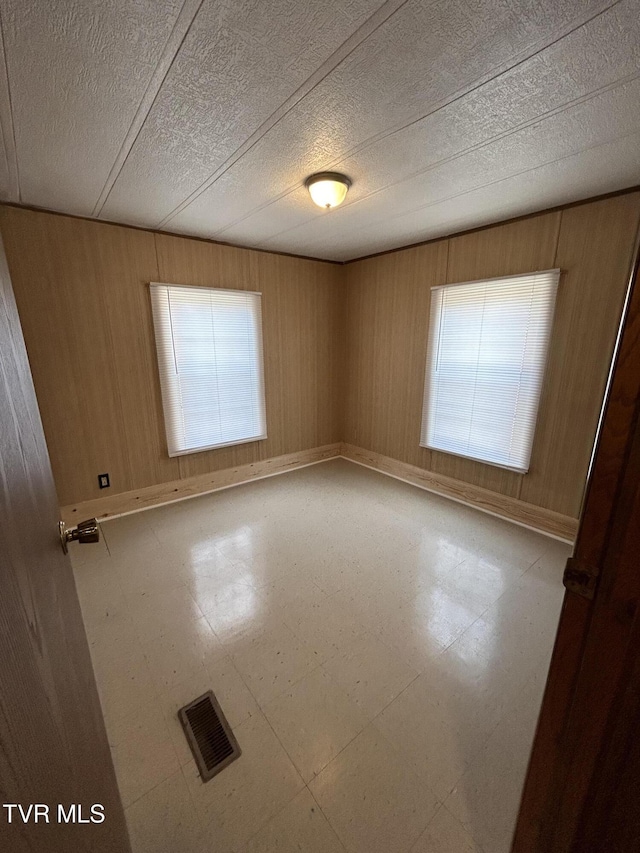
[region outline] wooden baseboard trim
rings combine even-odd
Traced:
[[[340,454],[343,458],[485,512],[570,543],[574,541],[578,527],[577,519],[457,480],[440,475],[371,451],[343,443]]]
[[[69,527],[88,516],[104,520],[183,500],[326,461],[340,456],[348,460],[480,510],[568,542],[574,542],[579,520],[507,496],[425,470],[350,444],[337,443],[231,468],[69,505],[61,508],[61,517]]]
[[[92,517],[102,520],[128,514],[205,494],[322,462],[340,456],[341,444],[336,443],[268,459],[257,462],[178,480],[69,505],[61,508],[61,518],[69,526],[74,526],[81,519]]]

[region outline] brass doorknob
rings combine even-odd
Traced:
[[[63,521],[59,521],[59,531],[62,548],[64,553],[68,554],[68,543],[72,541],[77,541],[82,544],[99,542],[99,528],[96,518],[92,518],[80,522],[74,529],[67,529]]]

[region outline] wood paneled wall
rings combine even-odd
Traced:
[[[0,207],[0,220],[61,504],[68,505],[207,474],[342,441],[413,466],[572,517],[577,516],[625,292],[640,215],[640,191],[570,207],[340,266],[18,208]],[[440,284],[557,267],[562,271],[550,352],[529,473],[524,475],[419,447],[419,441],[431,287]],[[148,289],[150,280],[262,291],[268,439],[258,442],[170,459],[167,455]],[[112,476],[109,493],[98,490],[97,474],[107,472]]]
[[[640,193],[630,193],[531,217],[346,265],[348,392],[345,405],[343,441],[407,463],[573,517],[578,517],[591,451],[628,280],[640,215]],[[556,267],[562,269],[548,363],[529,472],[524,475],[419,447],[431,286]]]
[[[0,221],[60,501],[64,505],[141,488],[338,442],[341,430],[341,370],[344,357],[341,329],[344,313],[341,267],[332,264],[269,254],[41,212],[5,207],[0,209]],[[148,286],[150,280],[262,291],[268,439],[262,441],[170,459],[167,454]],[[108,471],[112,488],[100,492],[97,477]]]

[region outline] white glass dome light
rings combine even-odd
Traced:
[[[340,205],[344,200],[351,185],[351,181],[345,176],[339,173],[331,172],[321,172],[310,176],[306,179],[305,184],[315,204],[325,209],[331,209]]]

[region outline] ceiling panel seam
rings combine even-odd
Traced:
[[[455,103],[480,90],[485,86],[509,74],[527,62],[542,54],[576,32],[610,11],[624,0],[614,0],[610,4],[595,13],[589,18],[563,31],[560,35],[519,59],[509,66],[485,78],[481,78],[469,88],[462,89],[455,93],[448,101],[440,103],[426,114],[420,115],[403,124],[389,129],[373,136],[329,163],[326,168],[330,168],[344,158],[356,155],[376,143],[403,131]]]
[[[342,153],[339,158],[335,158],[322,168],[330,169],[343,160],[353,156],[385,138],[406,129],[469,95],[512,71],[557,44],[565,38],[593,21],[619,4],[623,0],[614,0],[586,19],[576,24],[565,27],[561,33],[551,41],[546,42],[533,51],[518,54],[518,59],[510,65],[480,78],[462,90],[458,91],[446,101],[440,102],[436,107],[425,114],[415,117],[410,121],[369,138],[353,148]],[[217,181],[224,173],[247,153],[260,138],[272,129],[296,104],[292,104],[290,108],[268,127],[263,129],[273,116],[264,123],[253,136],[241,147],[195,191],[160,222],[156,227],[163,227],[186,208]],[[216,232],[216,236],[252,215],[264,206],[259,206],[244,217]],[[277,197],[274,202],[300,188],[298,183]],[[311,91],[312,86],[296,103]],[[371,33],[360,41],[365,41]]]
[[[557,107],[532,118],[503,132],[477,143],[450,156],[437,161],[398,180],[389,183],[341,206],[341,211],[351,208],[389,189],[400,186],[445,165],[452,163],[472,153],[479,151],[535,125],[568,111],[574,107],[594,99],[640,78],[640,73],[630,74],[606,85],[569,101]],[[275,203],[298,189],[298,185],[282,193],[276,198],[256,208],[249,214],[244,216],[217,232],[214,236],[218,237],[228,230],[251,216]],[[313,216],[302,222],[271,235],[267,240],[276,239],[284,234],[302,227],[313,221]],[[456,195],[432,203],[436,204],[457,197]],[[580,152],[573,152],[570,156]]]
[[[447,197],[405,210],[400,213],[386,216],[385,221],[389,222],[407,215],[446,203],[450,201],[508,181],[526,174],[532,173],[558,163],[580,156],[585,152],[595,150],[611,144],[612,140],[607,141],[588,146],[580,151],[571,153],[510,174],[465,190]],[[265,251],[270,251],[268,244],[279,235],[275,235],[256,245],[256,247]],[[640,139],[640,132],[631,132],[618,137],[615,141],[634,138]],[[443,239],[447,236],[454,236],[457,232],[453,232],[449,235],[434,236],[432,240]],[[362,258],[343,259],[343,263],[348,263]],[[366,230],[365,228],[352,229],[352,233],[357,233]],[[520,215],[527,216],[537,211],[533,210]],[[498,220],[491,224],[500,224],[503,220]],[[556,205],[552,210],[563,205]],[[397,249],[406,248],[400,245]],[[362,259],[370,256],[364,255]],[[386,254],[383,250],[380,254]]]
[[[443,199],[432,202],[409,209],[389,218],[392,219],[434,206],[441,203],[457,198],[520,176],[579,156],[585,152],[595,150],[611,144],[614,141],[619,141],[636,137],[640,137],[640,133],[636,132],[631,132],[618,137],[614,140],[608,140],[590,145],[575,152],[540,163],[535,166],[521,170],[489,182],[477,186]]]
[[[402,125],[375,135],[323,165],[322,170],[331,170],[381,141],[405,130],[479,91],[485,86],[511,74],[514,70],[550,49],[567,37],[587,25],[619,4],[622,0],[617,0],[606,7],[533,52],[522,58],[512,65],[454,95],[451,99],[442,102],[429,112]],[[476,150],[554,114],[554,110],[541,114],[528,122],[507,131],[451,157],[435,163],[426,168],[398,181],[386,185],[350,203],[344,205],[344,209],[373,196],[384,190],[402,183],[445,163],[456,159],[463,154]],[[295,183],[266,203],[258,206],[214,233],[214,237],[219,237],[242,222],[298,190],[301,184]],[[627,77],[621,79],[599,90],[594,90],[557,108],[556,112],[560,112],[572,106],[628,81]],[[272,235],[271,239],[312,221],[311,217],[303,222]],[[636,75],[630,75],[628,79],[635,79]]]
[[[13,200],[21,201],[16,139],[11,96],[11,91],[6,52],[4,24],[0,8],[0,49],[1,53],[0,62],[0,129],[3,140],[3,148],[9,182],[9,193]]]
[[[319,67],[298,89],[273,112],[236,151],[232,154],[194,191],[154,227],[161,228],[191,204],[243,156],[325,78],[343,62],[349,55],[411,0],[387,0],[347,39]]]
[[[163,85],[166,78],[199,12],[204,0],[184,0],[183,4],[154,71],[150,79],[133,119],[112,166],[103,188],[93,209],[92,216],[99,216],[129,156]]]

